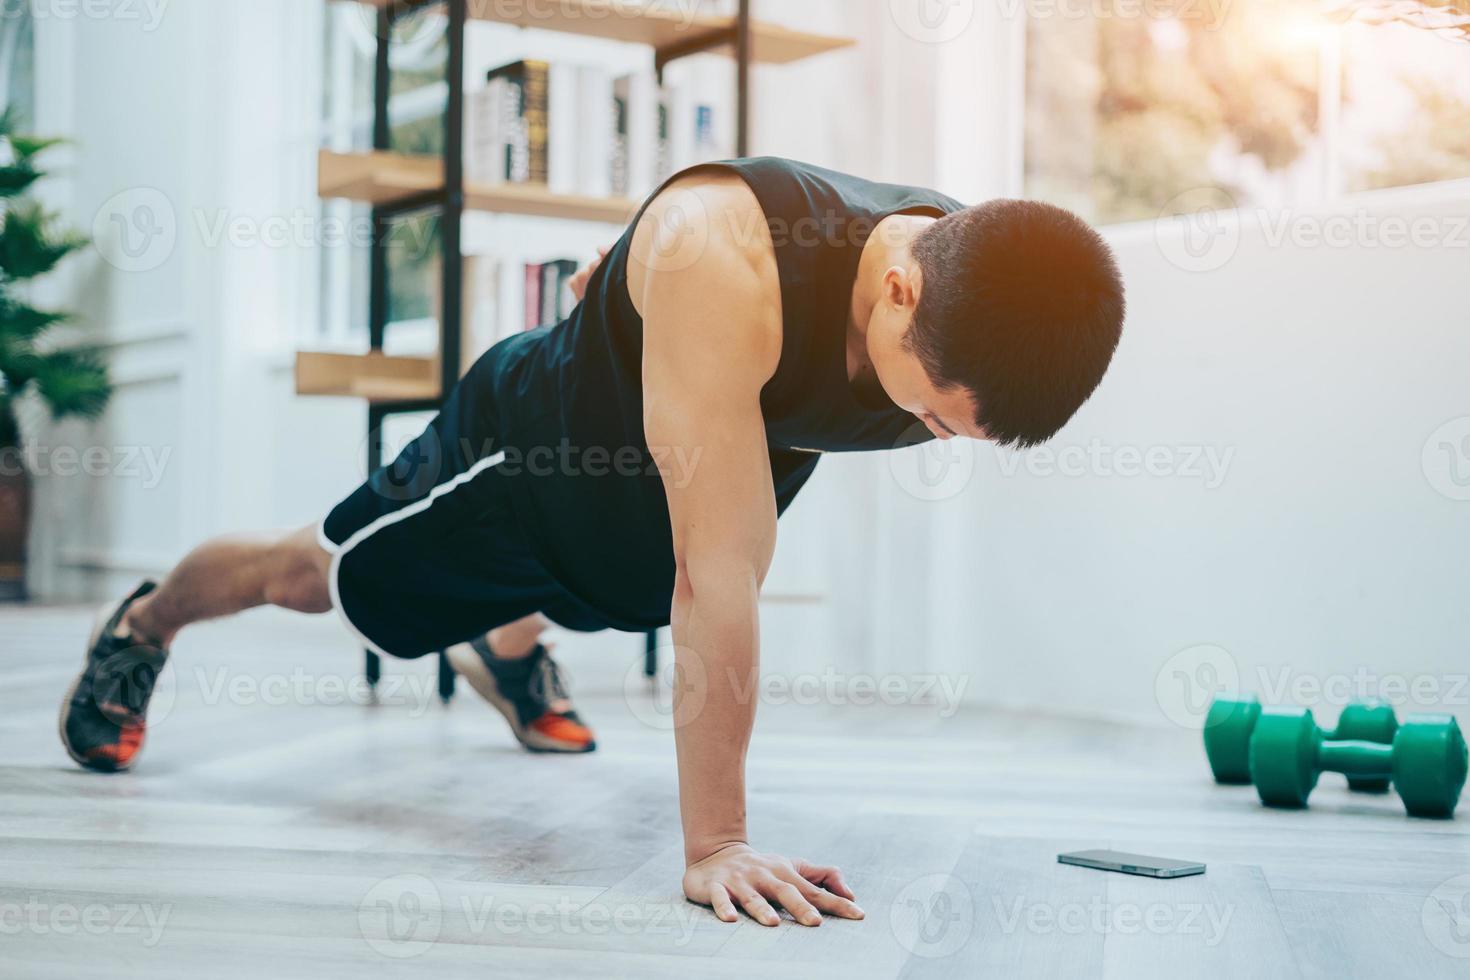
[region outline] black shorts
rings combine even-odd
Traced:
[[[333,556],[329,576],[332,603],[348,627],[370,649],[381,654],[413,659],[538,612],[566,628],[585,632],[607,628],[603,618],[560,586],[533,555],[516,520],[509,499],[508,477],[496,469],[505,458],[492,431],[494,414],[472,371],[455,389],[424,432],[329,513],[319,529],[318,540]]]

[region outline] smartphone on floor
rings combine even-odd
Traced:
[[[1206,873],[1206,867],[1203,863],[1162,858],[1103,849],[1096,849],[1059,854],[1058,863],[1158,878],[1173,878]]]

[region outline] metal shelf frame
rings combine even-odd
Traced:
[[[389,325],[389,271],[387,241],[393,221],[415,212],[438,210],[442,285],[439,326],[440,400],[372,403],[367,407],[367,472],[374,472],[383,464],[382,426],[391,415],[436,410],[458,381],[461,362],[463,274],[462,231],[465,202],[463,151],[466,35],[471,0],[431,0],[443,3],[447,10],[446,107],[444,118],[444,187],[373,208],[370,261],[369,332],[371,350],[381,352]],[[655,67],[661,81],[664,68],[674,60],[725,46],[733,46],[736,69],[736,156],[748,156],[752,25],[750,0],[739,0],[734,22],[724,30],[702,34],[655,50]],[[399,17],[431,5],[423,0],[392,0],[378,7],[374,87],[373,149],[383,151],[392,150],[389,112],[392,30]],[[455,692],[455,674],[443,650],[438,653],[438,694],[447,704]],[[652,678],[658,670],[657,631],[649,631],[644,638],[645,673]],[[382,674],[381,658],[374,651],[366,651],[365,677],[375,687]]]

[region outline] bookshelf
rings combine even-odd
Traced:
[[[443,193],[445,167],[440,159],[381,151],[347,154],[324,150],[319,152],[318,191],[322,198],[342,198],[375,205],[396,205],[419,196]],[[551,193],[542,185],[505,183],[493,186],[467,183],[464,189],[466,210],[620,224],[630,221],[641,202],[626,198],[602,198]]]
[[[468,10],[469,19],[508,24],[525,28],[563,32],[650,46],[667,60],[699,51],[733,51],[738,17],[690,14],[657,6],[640,9],[626,0],[558,0],[554,3],[496,2],[492,0],[471,0]],[[767,23],[750,23],[750,60],[756,63],[785,64],[854,44],[852,39],[803,32]],[[405,7],[403,0],[357,0],[377,8]],[[429,5],[409,0],[408,9]]]
[[[434,410],[458,380],[462,356],[463,283],[462,222],[466,211],[598,222],[620,227],[632,218],[640,201],[551,193],[545,186],[529,184],[482,185],[464,180],[465,65],[466,33],[471,21],[486,21],[645,45],[652,48],[656,72],[678,59],[705,52],[731,56],[736,66],[736,156],[748,156],[750,72],[753,63],[785,64],[854,45],[853,39],[804,32],[752,20],[750,0],[738,0],[732,17],[653,6],[642,8],[626,0],[560,0],[545,4],[488,0],[348,0],[375,8],[377,22],[374,85],[373,150],[353,153],[319,152],[318,189],[320,197],[349,199],[372,206],[373,239],[370,253],[369,352],[361,354],[298,351],[295,376],[298,394],[360,398],[367,404],[367,472],[382,465],[382,426],[391,415]],[[447,48],[443,157],[414,156],[391,152],[389,109],[391,28],[400,17],[429,7],[445,10]],[[387,238],[395,218],[426,210],[439,212],[442,286],[437,357],[396,357],[382,354],[389,313]],[[440,697],[447,703],[454,693],[455,675],[441,650],[438,679]],[[657,670],[656,633],[645,635],[645,671],[651,678]],[[367,651],[365,677],[373,687],[382,675],[380,657]]]

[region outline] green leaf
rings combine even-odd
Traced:
[[[12,206],[5,216],[4,224],[0,231],[0,272],[10,279],[28,279],[49,271],[65,256],[86,244],[84,237],[72,232],[56,232],[53,227],[55,215],[45,212],[37,202],[26,201]]]
[[[0,294],[0,345],[9,346],[32,343],[51,327],[71,319],[71,314],[65,312],[40,310],[23,303],[15,302]]]
[[[22,161],[27,161],[48,149],[67,142],[64,138],[11,135],[9,141],[18,159]]]
[[[28,188],[42,175],[27,162],[19,159],[11,164],[0,166],[0,198],[14,197]]]
[[[91,349],[66,349],[33,356],[30,373],[42,399],[46,402],[55,420],[71,416],[93,418],[100,415],[107,405],[113,389],[106,367],[99,353]]]

